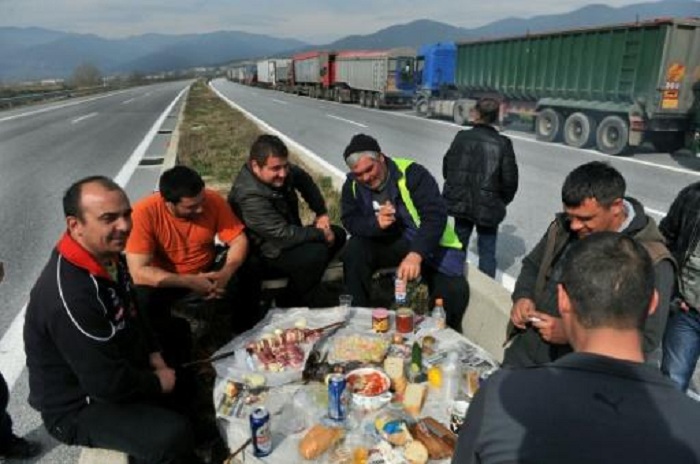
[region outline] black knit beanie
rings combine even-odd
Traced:
[[[346,159],[351,155],[355,153],[370,151],[380,153],[381,149],[377,141],[372,137],[368,135],[364,134],[356,134],[351,140],[349,144],[346,148],[343,154],[344,159]]]

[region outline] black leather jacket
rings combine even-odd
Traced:
[[[682,189],[673,202],[667,214],[660,222],[659,228],[666,239],[668,247],[678,264],[679,268],[683,267],[689,255],[693,250],[700,238],[700,182],[696,182]]]
[[[443,160],[443,176],[445,181],[443,191],[449,214],[455,217],[469,219],[478,225],[494,227],[504,220],[507,206],[513,199],[518,187],[518,168],[510,139],[502,135],[492,126],[477,124],[470,130],[460,131],[455,137]]]
[[[271,187],[259,181],[246,163],[239,173],[228,195],[228,202],[246,226],[246,231],[254,248],[260,252],[263,257],[270,259],[277,258],[283,249],[290,248],[305,242],[324,241],[324,234],[319,228],[302,226],[299,213],[297,190],[317,215],[327,214],[325,201],[320,191],[309,174],[300,167],[290,164],[290,171],[284,184],[280,189]]]

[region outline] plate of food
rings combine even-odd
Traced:
[[[392,395],[389,391],[390,383],[389,377],[380,369],[364,367],[350,371],[346,376],[348,390],[351,392],[353,404],[357,407],[364,410],[376,410],[389,403],[392,399]]]

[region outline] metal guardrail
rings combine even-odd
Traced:
[[[28,94],[19,95],[14,97],[8,97],[0,98],[0,109],[6,109],[24,105],[30,103],[43,101],[77,97],[92,94],[101,91],[110,90],[110,87],[97,86],[93,87],[46,92],[39,92]]]

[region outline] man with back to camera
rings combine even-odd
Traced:
[[[243,225],[220,194],[206,188],[200,174],[185,166],[176,166],[162,173],[159,183],[159,191],[140,200],[134,206],[133,220],[134,228],[126,247],[126,258],[135,283],[139,306],[147,309],[149,320],[167,355],[183,361],[189,357],[189,342],[173,337],[172,332],[180,333],[187,322],[170,314],[172,307],[178,302],[190,302],[200,309],[203,301],[222,299],[220,306],[232,307],[233,277],[245,259],[248,244]],[[215,269],[215,241],[216,237],[228,247],[221,269]],[[236,317],[245,318],[244,312],[251,308],[244,308]]]
[[[421,276],[425,278],[429,288],[431,301],[438,297],[443,298],[448,326],[461,333],[462,319],[469,300],[469,288],[464,275],[465,254],[462,245],[447,220],[447,211],[434,177],[421,165],[405,158],[390,158],[382,153],[378,143],[373,137],[363,134],[356,134],[344,151],[344,159],[350,170],[342,189],[342,223],[351,235],[343,257],[345,283],[348,291],[353,297],[353,305],[368,306],[373,272],[378,268],[398,266],[397,277],[409,282]]]
[[[697,438],[697,425],[700,421],[700,404],[680,392],[654,367],[646,364],[642,347],[647,314],[653,314],[658,301],[653,266],[645,247],[629,236],[612,232],[601,232],[573,244],[567,254],[557,286],[557,296],[562,326],[575,351],[551,363],[527,369],[502,369],[490,377],[471,402],[466,419],[459,433],[458,443],[452,464],[517,462],[548,463],[681,463],[700,462],[700,442]]]
[[[551,362],[572,350],[562,326],[557,307],[556,285],[561,272],[562,259],[572,244],[597,232],[606,231],[621,232],[638,240],[649,252],[653,260],[659,299],[657,311],[647,320],[645,325],[643,351],[648,362],[657,365],[661,358],[661,343],[668,316],[670,297],[675,276],[674,262],[654,221],[646,215],[643,205],[633,198],[625,196],[626,183],[621,174],[611,166],[602,162],[591,162],[578,167],[566,176],[562,189],[562,200],[564,212],[557,215],[545,234],[533,250],[523,259],[521,271],[512,294],[511,322],[515,329],[510,328],[510,345],[505,349],[503,365],[514,367],[523,367]]]
[[[478,238],[479,269],[487,275],[494,278],[497,272],[496,249],[498,226],[506,216],[506,206],[512,202],[518,187],[518,170],[512,145],[510,139],[500,134],[494,126],[498,118],[499,102],[490,98],[479,99],[473,111],[474,124],[472,129],[460,131],[455,137],[443,160],[443,196],[447,204],[448,214],[455,218],[455,231],[467,251],[473,228],[476,227]]]
[[[322,302],[319,293],[319,285],[329,262],[344,245],[346,240],[346,233],[341,227],[331,224],[323,195],[309,174],[302,168],[289,162],[287,146],[277,136],[265,134],[258,137],[251,147],[248,161],[241,169],[229,193],[228,202],[244,223],[251,243],[251,250],[243,272],[251,276],[245,287],[247,292],[259,294],[260,278],[281,276],[289,278],[287,290],[277,302],[281,306],[327,306],[327,302]],[[313,226],[303,226],[300,218],[298,192],[316,215]]]
[[[32,290],[26,312],[24,337],[30,388],[29,403],[40,412],[44,423],[51,435],[66,444],[113,449],[127,453],[138,463],[200,463],[193,453],[192,429],[187,418],[165,406],[188,399],[188,393],[180,391],[175,372],[163,359],[157,341],[142,317],[142,313],[134,302],[130,278],[122,252],[131,229],[131,208],[125,192],[110,179],[95,175],[76,182],[64,193],[63,205],[67,228]]]
[[[700,355],[700,182],[696,182],[681,190],[673,202],[666,216],[661,221],[659,227],[666,239],[669,248],[678,263],[679,271],[674,297],[673,310],[668,322],[664,336],[661,369],[684,393],[688,388]]]

